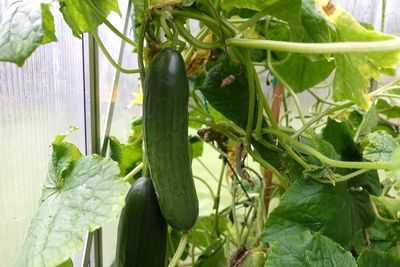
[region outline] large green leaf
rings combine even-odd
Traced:
[[[121,176],[125,176],[142,161],[142,146],[141,142],[135,143],[122,144],[114,137],[110,137],[110,156],[114,161],[118,162],[119,167]],[[134,178],[138,178],[142,175],[140,171]]]
[[[249,93],[247,77],[243,67],[236,65],[228,58],[222,56],[216,63],[210,62],[211,67],[208,72],[203,84],[200,88],[201,92],[207,100],[209,104],[225,117],[230,120],[243,129],[246,129],[248,120],[249,106]],[[261,157],[268,161],[274,166],[281,166],[280,159],[277,153],[266,147],[253,138],[251,142],[254,147]],[[265,142],[271,142],[271,138],[267,135],[263,135]],[[267,127],[265,119],[263,122],[263,127]],[[255,118],[253,121],[253,127],[255,127]],[[257,103],[255,109],[257,111]],[[228,80],[231,82],[224,82]],[[255,112],[256,117],[257,112]]]
[[[333,60],[330,61],[323,56],[313,56],[301,54],[291,54],[278,59],[278,60],[271,60],[272,73],[297,92],[301,92],[321,82],[326,79],[336,66]],[[320,12],[316,8],[314,0],[303,0],[301,4],[301,22],[305,30],[303,38],[298,41],[317,43],[321,42],[326,43],[331,42],[331,36],[329,27],[327,22]],[[270,35],[271,39],[285,41],[291,41],[273,38],[280,36]]]
[[[204,251],[199,257],[196,262],[195,261],[194,267],[223,267],[227,266],[227,260],[225,256],[224,248],[224,244],[225,242],[219,239],[217,239],[217,240],[204,250]]]
[[[267,14],[282,20],[288,22],[290,27],[293,34],[293,38],[298,40],[303,38],[304,33],[304,29],[301,23],[301,18],[300,14],[301,10],[301,0],[226,0],[221,3],[223,8],[228,10],[234,8],[241,8],[248,9],[256,11],[263,11],[265,10]]]
[[[400,58],[400,51],[394,52],[372,53],[366,53],[362,54],[358,53],[335,55],[336,63],[336,73],[333,84],[334,88],[334,94],[333,96],[336,101],[346,100],[350,100],[362,107],[368,109],[372,102],[367,93],[367,89],[370,84],[368,79],[373,78],[380,81],[380,73],[391,69],[395,69]],[[325,17],[333,23],[336,28],[338,41],[343,42],[359,41],[364,42],[389,40],[397,38],[395,36],[368,30],[362,26],[347,12],[343,8],[336,6],[330,1],[330,6],[323,8]]]
[[[396,104],[390,104],[386,101],[382,99],[378,99],[377,104],[376,102],[376,107],[379,113],[381,113],[385,115],[389,118],[400,118],[400,106]]]
[[[358,129],[357,130],[359,134],[359,137],[363,137],[368,134],[378,125],[379,119],[379,115],[374,105],[371,105],[371,106],[368,112],[364,115],[361,123]]]
[[[222,59],[209,69],[209,70],[203,84],[200,88],[201,91],[211,105],[220,113],[240,127],[245,129],[247,124],[248,114],[249,93],[248,88],[247,76],[242,67],[234,64],[230,59]],[[230,83],[223,82],[229,77],[234,77]]]
[[[32,220],[29,230],[16,266],[56,266],[64,262],[77,250],[83,245],[83,235],[86,230],[92,231],[116,219],[124,204],[124,199],[126,188],[120,176],[117,164],[111,160],[102,158],[95,155],[83,157],[74,145],[63,142],[64,136],[59,136],[53,144],[53,152],[50,161],[48,175],[44,185],[40,204],[37,212]]]
[[[336,185],[322,184],[316,182],[312,180],[306,181],[298,180],[285,192],[277,208],[270,214],[263,231],[262,240],[266,242],[272,242],[278,240],[284,236],[291,234],[296,234],[305,230],[310,230],[319,232],[337,242],[346,248],[348,248],[354,235],[363,228],[368,227],[373,221],[375,217],[370,201],[368,193],[364,191],[359,192],[355,191],[350,191],[346,182],[336,183]]]
[[[358,258],[357,261],[359,265],[359,267],[393,267],[400,266],[400,260],[395,258],[391,255],[388,253],[381,251],[377,251],[369,249],[365,249]]]
[[[370,243],[368,247],[378,253],[388,253],[399,260],[400,258],[400,222],[399,218],[400,204],[400,200],[382,196],[380,197],[372,197],[372,200],[376,206],[377,211],[382,219],[378,219],[367,229]],[[359,254],[366,249],[362,235],[360,234],[358,238],[356,239],[355,248]],[[382,264],[381,266],[391,266]]]
[[[327,124],[322,133],[324,140],[328,141],[332,145],[335,150],[340,156],[342,160],[349,161],[356,161],[361,160],[361,156],[350,132],[345,123],[336,121],[332,119],[328,118]]]
[[[363,154],[364,159],[371,161],[384,161],[388,162],[392,161],[392,156],[394,151],[399,145],[392,136],[384,131],[377,131],[368,135],[366,139],[363,143],[366,144],[364,149]]]
[[[16,63],[18,66],[22,66],[27,58],[31,55],[38,46],[55,41],[57,41],[54,28],[54,19],[50,11],[50,5],[36,1],[24,0],[26,1],[18,1],[12,4],[9,8],[0,27],[0,61],[7,61]]]
[[[81,34],[85,32],[93,32],[98,26],[102,24],[112,10],[121,15],[118,5],[118,1],[116,0],[59,0],[60,4],[60,10],[62,13],[66,22],[70,27],[76,37],[80,37]],[[98,13],[93,10],[92,5],[97,9]]]
[[[303,266],[313,266],[317,267],[321,266],[328,267],[358,267],[350,252],[345,251],[340,245],[325,237],[317,233],[313,235],[308,231],[306,231],[293,235],[284,236],[281,238],[273,242],[269,250],[269,255],[265,266],[272,267]]]
[[[330,143],[335,151],[340,155],[340,159],[347,161],[362,161],[362,157],[345,122],[338,122],[334,120],[328,118],[327,124],[322,133],[324,140]],[[348,181],[349,187],[358,187],[360,186],[366,190],[370,193],[378,196],[381,194],[382,190],[378,174],[376,170],[372,170],[368,172],[357,176]],[[343,175],[347,174],[351,171],[338,168],[334,170]],[[339,159],[330,155],[320,150],[325,155],[334,159]],[[314,139],[314,143],[315,141],[318,139]]]
[[[199,217],[196,222],[195,226],[193,227],[191,236],[188,241],[197,247],[204,249],[211,245],[215,236],[216,232],[215,225],[215,214],[212,215]],[[218,229],[219,233],[225,233],[227,230],[228,221],[227,217],[219,217],[218,222]]]

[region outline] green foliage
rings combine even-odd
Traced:
[[[213,212],[197,218],[197,211],[183,229],[189,231],[188,242],[176,259],[202,266],[337,266],[398,266],[400,257],[400,186],[399,109],[397,102],[399,80],[385,86],[379,82],[381,74],[393,74],[400,57],[400,50],[392,48],[400,43],[395,36],[373,31],[370,25],[360,25],[345,10],[331,2],[328,7],[322,1],[306,0],[225,0],[219,4],[206,0],[155,0],[149,1],[133,0],[132,29],[138,42],[145,36],[146,43],[135,43],[105,20],[112,11],[121,15],[117,0],[60,0],[18,1],[11,6],[0,27],[0,61],[14,62],[20,66],[38,46],[56,40],[52,10],[57,1],[64,20],[77,38],[86,33],[94,34],[102,23],[118,36],[136,48],[141,58],[150,59],[162,48],[175,47],[174,57],[165,64],[156,64],[147,70],[140,64],[140,74],[158,72],[141,84],[146,98],[152,93],[155,106],[145,108],[144,119],[147,125],[144,132],[141,118],[134,119],[131,126],[131,134],[125,144],[110,136],[110,160],[95,155],[84,157],[74,145],[63,141],[65,136],[56,136],[38,211],[33,219],[17,266],[72,266],[71,255],[82,246],[82,232],[93,230],[116,218],[122,208],[125,187],[120,176],[125,176],[138,166],[149,170],[142,149],[143,144],[154,156],[150,165],[155,181],[154,162],[170,169],[159,173],[161,183],[167,181],[170,189],[168,194],[156,187],[160,203],[165,200],[181,200],[195,192],[191,185],[181,192],[177,191],[179,183],[169,183],[183,170],[190,179],[191,168],[183,168],[187,145],[192,160],[209,156],[205,140],[217,151],[224,164],[219,179],[213,166],[202,165],[207,175],[195,169],[194,174],[211,193],[214,203]],[[316,100],[309,106],[284,92],[280,97],[277,83],[298,93],[308,89]],[[176,230],[169,230],[167,261],[171,260],[183,234]],[[199,20],[200,30],[196,37],[191,29],[186,32],[177,30],[191,25],[190,20]],[[169,207],[179,220],[187,220],[181,208],[174,201]],[[178,136],[187,137],[186,123],[199,132],[182,143]],[[275,89],[264,97],[261,84],[278,81],[271,86]],[[188,88],[184,65],[198,71],[190,77]],[[329,91],[324,98],[312,86],[323,87]],[[337,49],[333,42],[347,42],[345,49]],[[287,108],[292,100],[298,107],[297,113]],[[228,205],[221,199],[224,193],[229,194]],[[189,108],[182,97],[189,93]],[[206,136],[201,133],[208,130],[217,136]],[[175,173],[166,180],[165,172]],[[157,128],[148,127],[157,120]],[[172,114],[173,109],[179,107],[179,113]],[[150,147],[155,143],[159,145],[156,149]],[[143,132],[148,140],[143,143]],[[177,93],[168,90],[183,89]],[[141,170],[132,179],[141,176]],[[281,113],[276,111],[282,103]],[[347,101],[338,104],[331,101]]]
[[[314,181],[297,181],[286,192],[281,199],[278,207],[270,214],[263,231],[262,240],[266,242],[272,242],[280,239],[289,234],[295,234],[307,230],[316,231],[330,238],[344,247],[348,249],[355,234],[362,229],[371,225],[375,217],[370,203],[369,196],[366,192],[350,191],[346,182],[338,183],[334,186],[332,185],[320,184]]]
[[[121,15],[119,9],[117,0],[102,0],[98,1],[84,0],[60,0],[60,10],[64,17],[65,22],[67,23],[76,37],[80,37],[81,34],[85,32],[94,32],[98,26],[102,24],[105,20],[111,11],[113,11],[120,15]]]
[[[270,67],[274,75],[297,92],[301,92],[323,81],[328,77],[335,67],[335,62],[324,56],[319,56],[303,54],[286,53],[275,59],[270,57]],[[304,35],[300,40],[306,43],[324,43],[331,42],[331,30],[327,22],[317,8],[316,8],[314,0],[304,0],[301,5],[301,23],[305,30]],[[279,40],[283,41],[288,39],[280,39],[279,36],[275,36],[268,33],[268,37],[274,40]],[[278,31],[280,34],[282,31]]]
[[[25,1],[18,1],[9,7],[0,27],[0,61],[8,61],[16,63],[18,66],[22,66],[27,58],[29,57],[38,46],[55,41],[57,41],[54,28],[54,18],[50,11],[50,6],[51,5],[34,1],[27,0]]]
[[[386,53],[353,53],[349,54],[335,55],[336,67],[336,72],[333,85],[334,91],[333,97],[335,101],[346,100],[350,100],[364,108],[369,108],[371,104],[371,100],[367,94],[367,89],[370,85],[369,79],[373,78],[380,81],[380,72],[384,72],[388,69],[395,69],[400,57],[400,52],[388,52]],[[366,29],[355,21],[350,14],[340,7],[336,7],[332,14],[326,14],[327,17],[334,25],[338,34],[338,41],[344,42],[355,41],[359,41],[363,42],[389,40],[396,37],[387,34],[381,33]]]
[[[364,141],[365,146],[363,152],[363,158],[370,161],[384,161],[388,162],[392,161],[392,155],[394,151],[399,145],[392,136],[388,134],[384,131],[375,131],[377,132],[370,133]]]
[[[213,266],[218,267],[224,267],[227,265],[227,261],[225,255],[223,246],[225,242],[223,240],[217,239],[216,241],[206,248],[202,254],[199,257],[194,266],[195,267],[209,267]]]
[[[142,161],[143,154],[142,150],[142,146],[141,142],[135,143],[122,144],[114,137],[110,137],[110,158],[117,162],[119,166],[120,170],[120,175],[125,176],[135,167]],[[135,175],[136,180],[141,176],[141,172]]]
[[[399,266],[400,264],[400,260],[395,258],[388,253],[386,253],[382,251],[376,251],[368,249],[364,250],[357,260],[358,265],[361,267],[379,267],[383,266],[392,267]]]
[[[313,235],[308,230],[294,235],[285,236],[271,244],[270,253],[265,266],[277,267],[294,266],[327,266],[336,267],[341,266],[352,267],[356,267],[357,265],[350,252],[346,251],[336,243],[318,233]]]
[[[58,136],[52,145],[53,149],[49,165],[48,175],[43,186],[41,201],[37,212],[32,220],[29,231],[16,266],[57,266],[65,261],[78,249],[83,245],[83,233],[87,230],[92,231],[116,219],[124,204],[125,187],[120,177],[117,164],[109,159],[104,159],[95,155],[83,157],[73,144],[63,142],[65,136]]]

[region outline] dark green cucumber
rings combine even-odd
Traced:
[[[180,54],[175,50],[168,48],[159,52],[154,58],[147,72],[145,86],[143,109],[144,135],[145,148],[150,170],[161,211],[168,224],[179,230],[187,231],[191,229],[195,223],[199,213],[198,201],[193,180],[188,144],[188,109],[189,87],[184,62]]]
[[[122,211],[119,222],[118,229],[117,245],[115,267],[163,267],[165,262],[165,258],[167,234],[167,225],[161,213],[151,179],[141,177],[130,189],[126,198],[126,204]]]

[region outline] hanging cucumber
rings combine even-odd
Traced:
[[[160,210],[151,179],[141,177],[130,189],[126,198],[126,204],[121,214],[118,227],[118,234],[115,267],[163,267],[165,262],[165,258],[167,234],[167,225],[161,214]]]
[[[199,206],[192,175],[188,144],[188,109],[189,87],[184,62],[178,51],[168,48],[159,52],[153,60],[146,75],[143,110],[145,147],[151,175],[157,195],[161,211],[168,224],[179,230],[187,231],[191,229],[195,223],[198,216]]]

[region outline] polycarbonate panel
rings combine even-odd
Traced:
[[[48,157],[50,150],[49,146],[55,135],[65,133],[70,125],[80,128],[67,139],[74,143],[85,153],[85,127],[82,51],[82,41],[72,36],[71,30],[63,23],[60,16],[56,14],[56,32],[59,41],[39,48],[26,62],[23,68],[18,68],[15,64],[0,62],[0,163],[0,266],[12,266],[23,243],[32,217],[37,209],[43,181],[46,177]],[[0,21],[6,9],[15,0],[1,0],[0,5]]]
[[[126,74],[120,73],[118,77],[115,69],[106,58],[100,50],[99,55],[99,79],[100,125],[100,143],[103,143],[110,105],[113,101],[113,113],[111,117],[111,122],[109,134],[116,137],[122,142],[126,142],[130,132],[130,125],[133,118],[141,114],[141,106],[133,106],[129,104],[133,98],[132,94],[140,91],[140,83],[138,74]],[[105,226],[102,230],[102,238],[103,242],[102,246],[103,266],[110,266],[115,257],[116,243],[118,220],[117,220]],[[112,32],[106,26],[102,25],[99,29],[99,35],[102,39],[106,47],[117,63],[119,56],[121,49],[121,39]],[[122,61],[120,65],[127,69],[137,69],[137,56],[133,51],[133,47],[126,43],[123,52]],[[108,19],[122,32],[123,32],[128,5],[128,1],[120,0],[119,2],[122,18],[115,14],[111,14]],[[129,23],[126,35],[133,39],[132,25]],[[117,93],[113,98],[112,93],[116,85]]]

